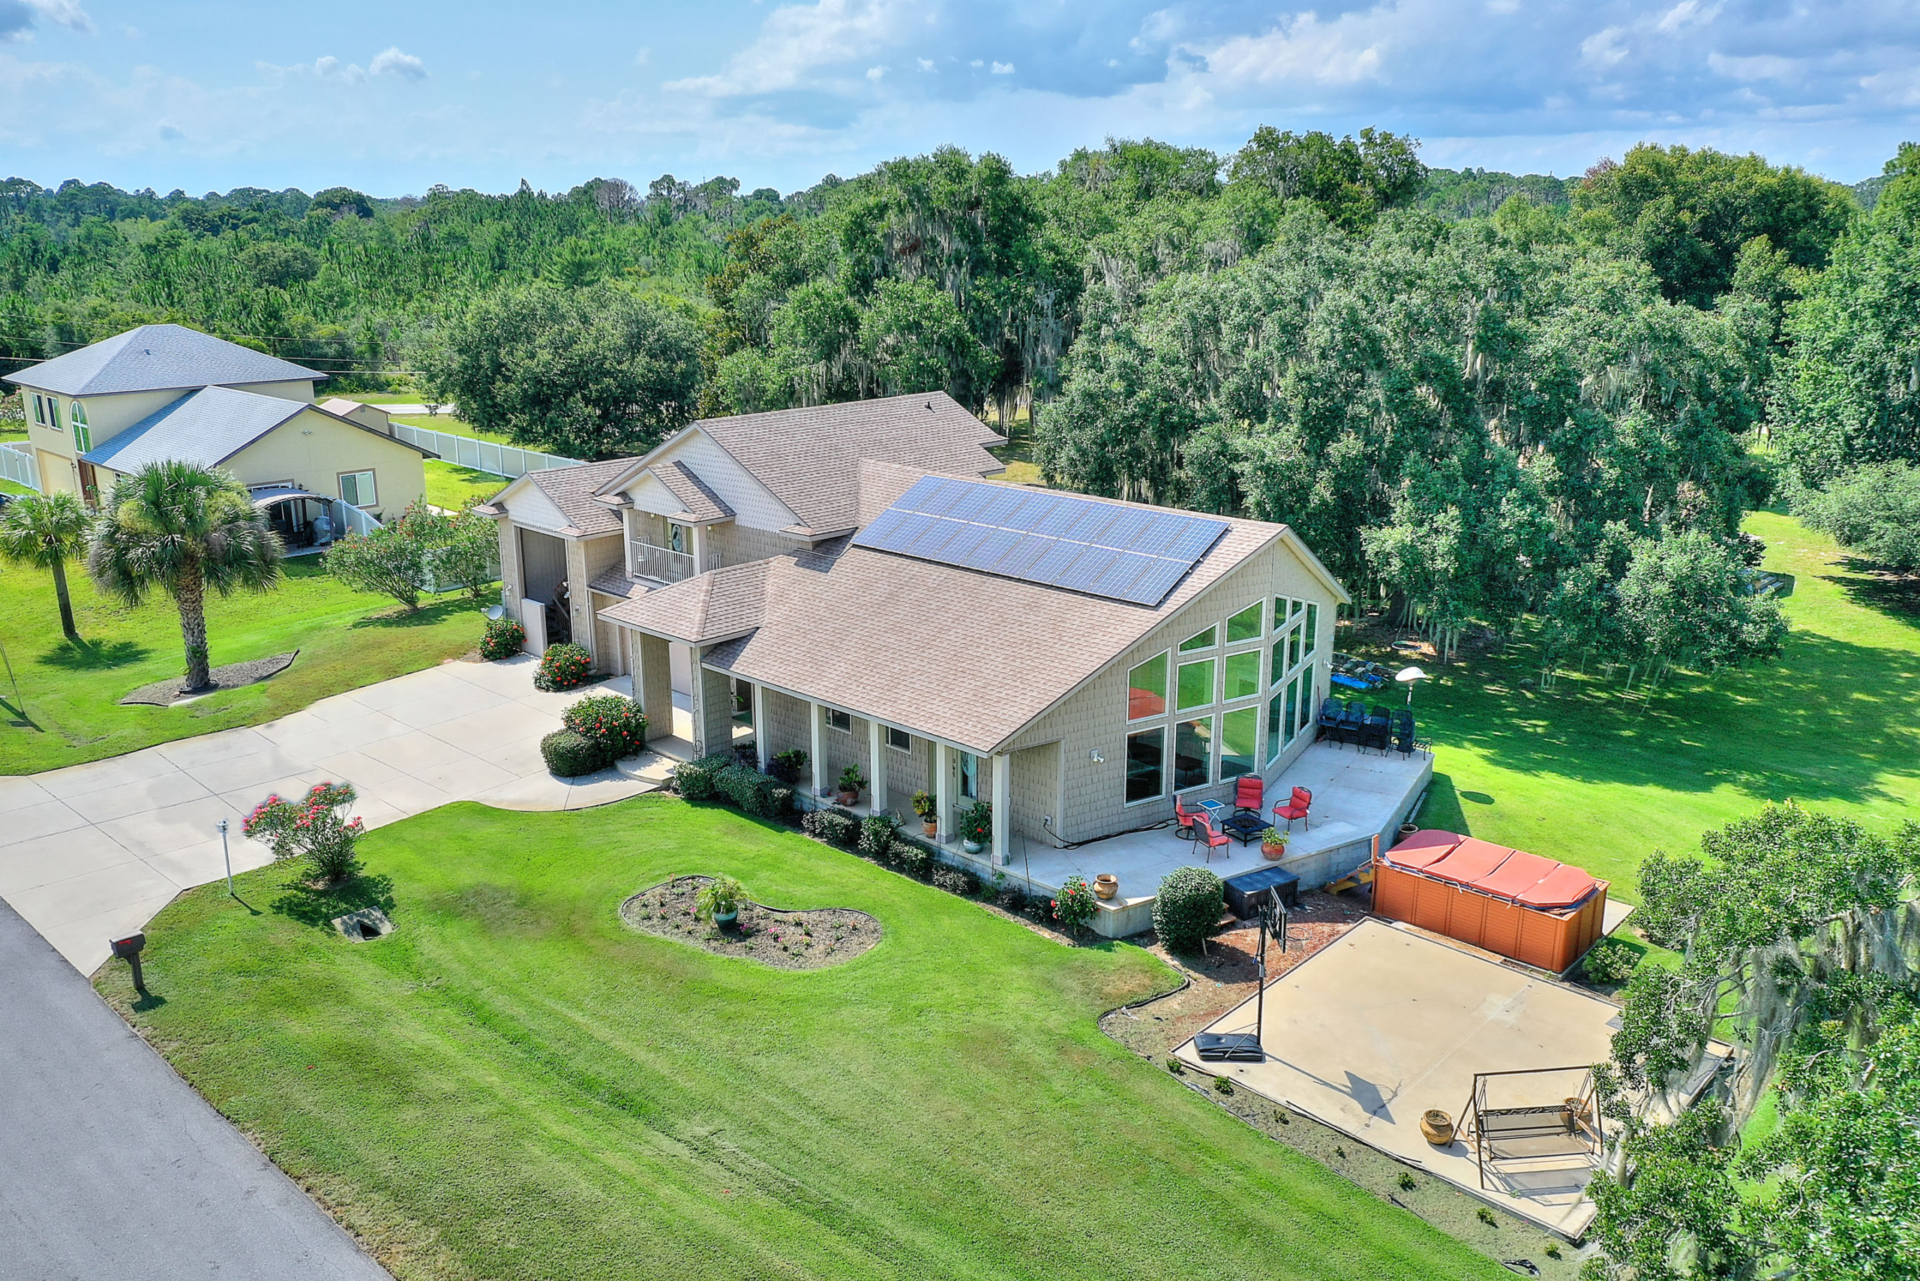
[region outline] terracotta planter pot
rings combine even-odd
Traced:
[[[923,821],[923,834],[927,837],[932,838],[937,836],[937,822],[931,819],[927,819]]]
[[[1431,1109],[1422,1114],[1420,1125],[1423,1136],[1429,1144],[1441,1147],[1447,1146],[1453,1141],[1455,1130],[1452,1120],[1448,1114],[1441,1110]]]
[[[1098,874],[1093,883],[1093,889],[1096,897],[1102,900],[1110,900],[1116,896],[1119,886],[1118,878],[1111,874]]]
[[[837,803],[843,807],[851,807],[858,802],[858,792],[841,791],[837,795]]]
[[[1278,861],[1284,857],[1287,849],[1286,843],[1270,844],[1262,842],[1261,851],[1263,856],[1270,861]]]

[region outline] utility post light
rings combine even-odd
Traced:
[[[216,824],[221,837],[223,849],[223,861],[225,865],[227,887],[229,896],[238,899],[233,890],[230,853],[228,842],[229,821],[223,817]]]
[[[1409,666],[1399,671],[1395,676],[1395,680],[1407,686],[1407,706],[1411,706],[1414,683],[1427,677],[1427,673],[1417,666]]]

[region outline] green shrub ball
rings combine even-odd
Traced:
[[[1219,923],[1224,909],[1223,886],[1219,877],[1204,868],[1187,866],[1176,869],[1161,881],[1153,907],[1154,928],[1160,942],[1173,952],[1194,952]]]
[[[550,772],[559,777],[575,777],[596,772],[610,763],[602,746],[593,740],[569,730],[562,729],[548,735],[541,740],[541,753]]]

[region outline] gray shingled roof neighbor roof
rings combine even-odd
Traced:
[[[155,324],[137,328],[5,376],[9,381],[70,396],[80,396],[267,382],[324,380],[327,375],[176,324]]]
[[[629,457],[529,473],[526,478],[558,507],[576,536],[591,536],[619,532],[623,524],[620,511],[594,498],[597,489],[631,466],[637,459]]]
[[[649,466],[648,472],[661,482],[683,506],[680,515],[687,517],[687,523],[711,522],[734,517],[734,510],[685,464],[677,460]]]
[[[847,530],[858,524],[858,467],[861,460],[899,464],[927,471],[975,477],[1001,471],[1004,465],[985,449],[1005,440],[942,391],[846,403],[699,420],[695,423],[799,517],[803,531],[820,535]]]
[[[169,404],[83,455],[85,461],[127,474],[153,462],[174,460],[208,466],[217,465],[304,410],[312,407],[308,403],[219,387],[206,387]]]
[[[622,566],[616,565],[592,577],[589,582],[590,590],[606,595],[627,599],[642,595],[653,589],[651,584],[638,581],[628,575]]]

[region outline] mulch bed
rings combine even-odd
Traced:
[[[242,687],[268,679],[289,667],[298,655],[298,650],[269,657],[211,669],[211,685],[192,692],[195,698],[223,690]],[[121,705],[135,705],[170,706],[186,693],[184,677],[140,687],[119,700]]]
[[[686,875],[639,892],[622,903],[619,914],[626,925],[639,931],[688,943],[714,954],[745,959],[782,969],[817,969],[850,961],[875,946],[883,936],[879,921],[864,912],[843,908],[822,908],[788,911],[743,901],[736,922],[721,928],[694,916],[695,898],[711,877]]]
[[[1236,922],[1209,938],[1206,956],[1171,955],[1156,941],[1147,947],[1192,980],[1186,988],[1135,1007],[1115,1010],[1101,1020],[1102,1029],[1112,1038],[1143,1056],[1158,1059],[1252,995],[1258,975],[1258,925],[1253,922]],[[1301,895],[1301,908],[1288,913],[1288,950],[1270,939],[1267,958],[1269,984],[1333,941],[1367,915],[1366,899],[1311,892]]]

